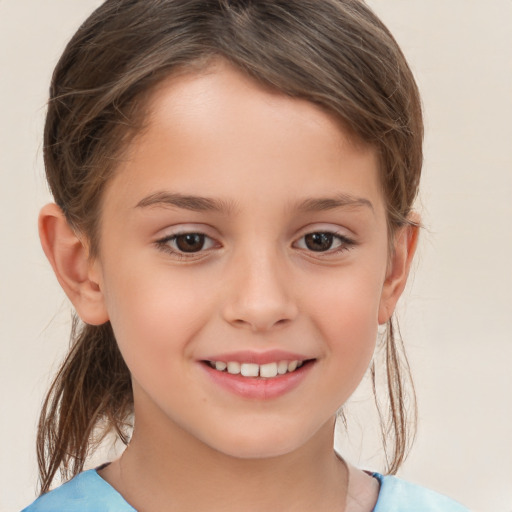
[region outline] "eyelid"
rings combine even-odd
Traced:
[[[168,225],[161,229],[153,235],[155,243],[156,242],[164,240],[168,240],[174,237],[190,234],[199,234],[212,239],[217,240],[219,236],[218,232],[214,228],[207,224],[201,223],[178,223],[173,225]]]

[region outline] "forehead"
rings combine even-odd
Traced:
[[[325,130],[323,136],[334,137],[345,145],[350,144],[362,150],[372,150],[371,146],[362,140],[337,116],[326,108],[295,96],[290,96],[281,91],[253,78],[221,58],[217,58],[180,70],[162,81],[152,90],[147,103],[147,114],[146,123],[163,124],[171,120],[169,115],[174,115],[176,119],[198,122],[202,125],[226,122],[231,123],[235,128],[239,121],[248,127],[249,120],[254,122],[258,116],[250,116],[245,124],[240,116],[261,113],[269,123],[281,119],[287,119],[299,126],[303,125],[311,127],[314,125]]]
[[[201,71],[169,77],[156,88],[149,100],[145,128],[132,142],[128,157],[117,174],[125,183],[137,181],[137,191],[143,196],[171,188],[171,192],[201,194],[239,202],[252,201],[257,194],[278,195],[283,204],[301,196],[327,197],[335,186],[338,193],[372,197],[371,202],[381,207],[377,157],[374,149],[358,142],[337,118],[311,102],[291,97],[264,87],[223,61],[217,62]]]

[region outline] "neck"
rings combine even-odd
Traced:
[[[103,470],[102,476],[114,486],[134,508],[142,512],[170,512],[187,510],[215,512],[228,512],[232,510],[248,512],[277,509],[284,512],[293,510],[310,511],[343,511],[347,493],[348,475],[346,466],[335,454],[333,449],[334,419],[327,424],[306,443],[293,452],[276,457],[243,459],[230,456],[212,449],[175,425],[172,429],[155,427],[154,423],[145,423],[143,418],[137,418],[137,424],[130,445],[120,459]]]

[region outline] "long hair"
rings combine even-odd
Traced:
[[[423,128],[420,100],[415,80],[396,41],[372,11],[359,0],[107,0],[85,21],[68,44],[55,69],[52,79],[44,137],[44,158],[48,182],[55,199],[73,228],[87,237],[92,257],[98,252],[98,232],[103,188],[112,176],[130,140],[144,128],[146,108],[152,90],[168,76],[204,69],[212,59],[222,58],[259,83],[287,95],[311,101],[337,117],[356,139],[373,146],[378,153],[381,184],[386,205],[389,235],[406,223],[417,192],[421,173]],[[38,453],[42,494],[48,490],[59,468],[65,480],[81,471],[91,446],[91,434],[100,430],[99,438],[114,430],[126,442],[133,405],[129,371],[121,357],[110,325],[93,326],[77,323],[72,331],[70,351],[48,393],[39,422]],[[394,473],[405,456],[410,428],[405,405],[405,388],[410,373],[391,329],[386,342],[385,374],[388,382],[390,422],[384,422],[384,434],[389,450],[389,469]]]

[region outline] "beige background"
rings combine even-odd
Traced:
[[[512,269],[512,0],[371,0],[371,4],[392,30],[410,61],[423,93],[427,128],[423,190],[419,207],[426,225],[413,280],[400,309],[404,337],[409,350],[417,384],[420,409],[420,427],[417,443],[400,476],[439,490],[482,512],[512,512],[512,505]],[[0,512],[16,511],[34,498],[36,475],[34,440],[38,409],[51,374],[66,348],[71,311],[40,250],[36,232],[36,218],[39,207],[49,199],[42,175],[41,136],[47,87],[52,69],[66,41],[91,9],[100,4],[99,0],[0,0],[0,464]],[[380,469],[374,426],[365,426],[370,393],[364,387],[357,395],[349,422],[355,427],[349,441],[340,435],[339,449],[365,468]]]

